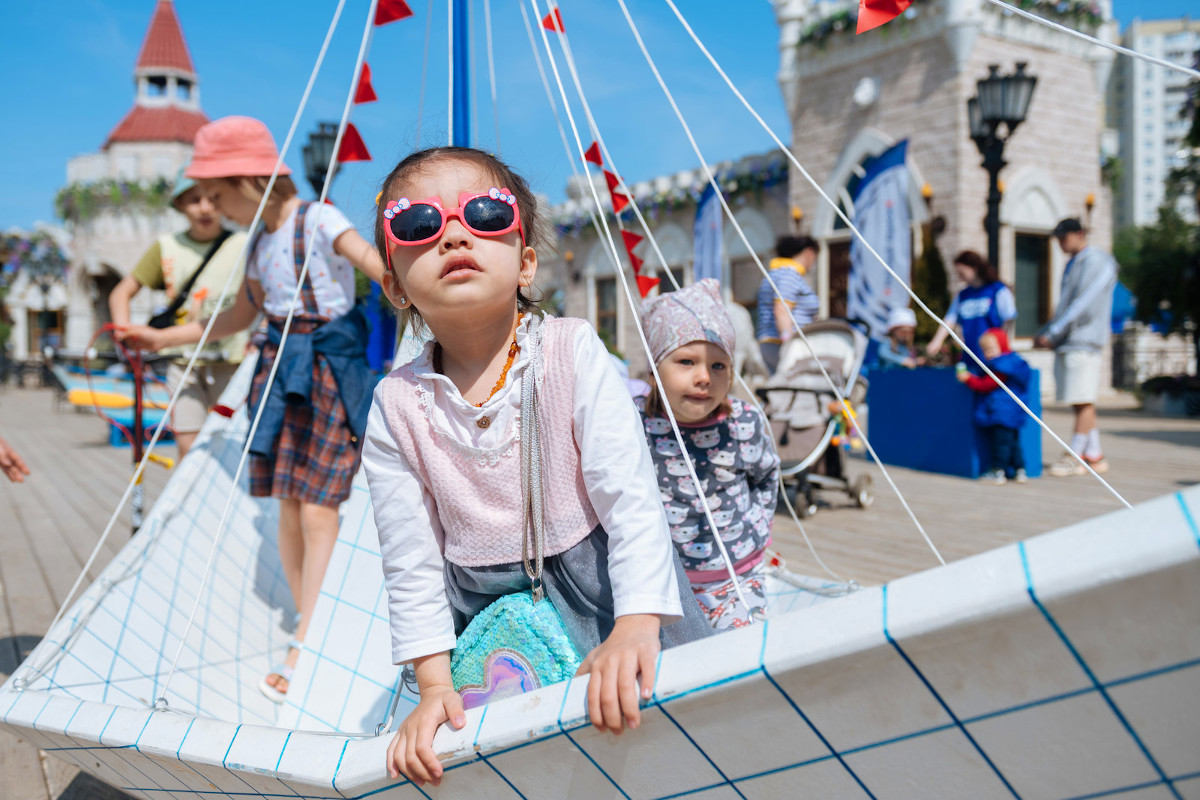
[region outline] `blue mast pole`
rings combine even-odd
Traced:
[[[453,128],[452,145],[470,147],[469,72],[469,45],[468,0],[453,0],[453,101],[452,112]]]

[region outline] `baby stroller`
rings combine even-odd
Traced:
[[[783,346],[776,375],[755,391],[763,402],[780,457],[784,488],[801,518],[816,513],[816,490],[842,490],[861,508],[868,508],[874,500],[872,477],[865,474],[851,480],[846,474],[846,451],[857,436],[828,381],[817,365],[818,358],[852,409],[865,395],[866,381],[859,375],[868,342],[861,331],[845,320],[831,319],[813,323],[802,328],[808,343],[796,336]]]

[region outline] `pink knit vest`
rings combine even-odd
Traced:
[[[411,363],[383,378],[381,394],[385,420],[399,448],[435,501],[435,512],[445,533],[443,557],[460,566],[484,566],[520,562],[524,519],[520,467],[519,426],[515,426],[512,438],[495,450],[476,451],[452,441],[448,433],[435,430],[432,416],[433,390],[420,385]],[[542,378],[537,387],[546,555],[561,553],[583,540],[599,521],[587,494],[573,428],[574,400],[574,339],[583,319],[547,318],[541,324]],[[530,364],[521,372],[521,380],[533,378]],[[508,391],[520,392],[519,384],[513,384]]]

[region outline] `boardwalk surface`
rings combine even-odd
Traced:
[[[129,450],[108,447],[105,425],[92,415],[56,410],[50,390],[10,390],[0,393],[0,435],[20,450],[34,472],[21,486],[0,481],[0,679],[4,680],[43,634],[97,542],[130,476]],[[962,479],[893,468],[889,473],[947,562],[1118,509],[1119,501],[1091,478],[1039,479],[1026,485],[984,486]],[[875,478],[877,499],[870,510],[857,510],[844,495],[826,494],[818,514],[804,523],[808,534],[826,564],[839,575],[867,584],[884,582],[938,564],[917,529],[874,465],[852,460],[849,473],[870,472]],[[1133,504],[1200,482],[1200,421],[1148,417],[1133,409],[1128,401],[1116,400],[1100,409],[1104,446],[1113,469],[1106,477]],[[0,734],[0,800],[75,800],[125,797],[16,738]],[[782,515],[776,519],[776,546],[796,572],[822,575],[793,523]],[[125,511],[89,574],[94,577],[124,542],[130,525]],[[151,503],[165,482],[165,473],[155,466],[147,476],[147,500]],[[1045,418],[1060,434],[1070,431],[1070,413],[1051,408]],[[1050,461],[1058,452],[1047,436],[1043,448]]]

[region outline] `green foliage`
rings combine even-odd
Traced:
[[[1142,322],[1157,324],[1165,334],[1186,333],[1192,337],[1193,344],[1200,353],[1200,226],[1185,221],[1173,205],[1166,203],[1160,208],[1158,221],[1152,225],[1121,230],[1114,245],[1114,253],[1120,265],[1120,277],[1137,299],[1135,318]]]
[[[1016,0],[1015,6],[1041,17],[1069,24],[1071,27],[1095,30],[1105,21],[1102,8],[1092,0]],[[810,24],[802,30],[796,46],[800,49],[811,45],[824,50],[831,38],[856,33],[859,4],[854,3]],[[913,4],[896,18],[878,29],[880,36],[886,36],[897,29],[901,30],[919,15],[918,6],[925,0],[913,0]]]
[[[1122,161],[1118,156],[1111,155],[1104,158],[1101,165],[1101,178],[1108,187],[1115,193],[1119,192],[1124,170],[1124,165]]]
[[[948,277],[946,267],[936,240],[944,230],[946,224],[940,216],[922,226],[922,254],[912,265],[911,288],[939,317],[943,317],[948,309],[950,301]],[[918,310],[914,344],[919,348],[932,339],[939,327],[934,319]]]
[[[74,182],[59,190],[55,198],[56,214],[65,221],[82,222],[91,219],[103,210],[114,209],[161,210],[169,205],[173,186],[172,182],[162,178],[143,182],[113,179],[109,178],[91,182]]]

